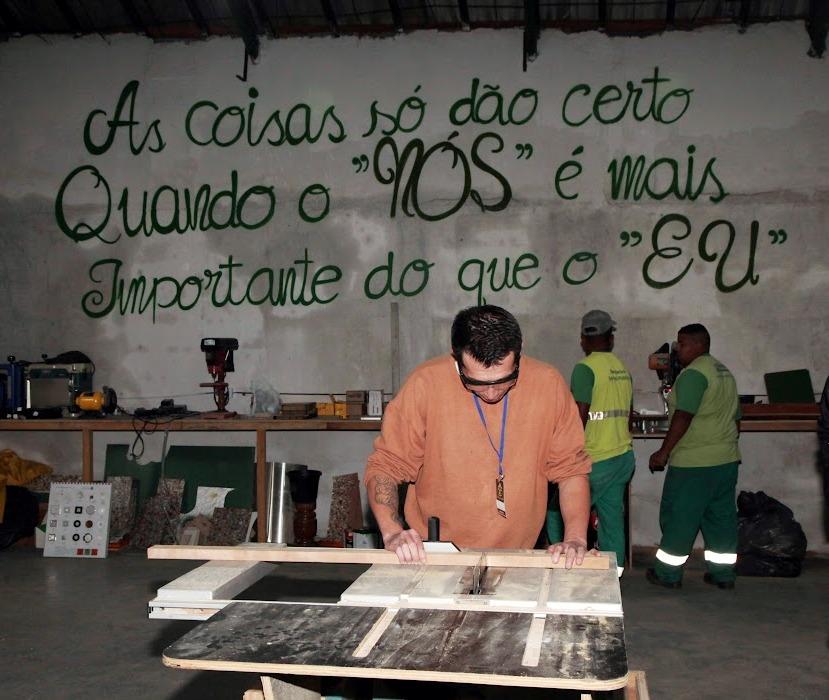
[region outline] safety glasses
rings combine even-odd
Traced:
[[[491,380],[480,380],[467,377],[464,373],[461,363],[456,361],[457,368],[461,381],[466,388],[471,391],[482,388],[495,386],[510,385],[515,384],[519,375],[519,366],[517,363],[512,373],[504,377]]]

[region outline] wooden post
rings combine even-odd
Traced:
[[[263,686],[263,693],[265,700],[320,700],[321,696],[319,678],[312,676],[290,676],[288,681],[284,676],[277,677],[273,676],[260,676]]]
[[[257,519],[257,541],[262,543],[266,541],[267,534],[266,523],[266,493],[267,485],[266,462],[266,443],[267,433],[264,427],[256,427],[256,497]]]
[[[85,482],[93,482],[93,431],[87,427],[82,430],[82,480]]]

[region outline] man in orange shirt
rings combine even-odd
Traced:
[[[503,308],[489,305],[465,309],[457,314],[451,330],[452,353],[423,363],[413,371],[385,412],[382,431],[367,462],[365,480],[369,503],[382,534],[384,546],[406,564],[425,560],[423,543],[429,517],[439,517],[442,538],[462,547],[489,548],[533,548],[545,520],[548,481],[558,483],[564,527],[563,541],[549,546],[555,562],[564,556],[567,568],[584,561],[590,498],[588,478],[592,463],[584,450],[584,434],[577,407],[562,376],[552,366],[521,355],[522,335],[516,319]],[[409,482],[404,509],[405,525],[399,515],[398,484]]]

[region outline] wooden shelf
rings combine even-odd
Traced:
[[[266,511],[266,435],[272,431],[379,431],[381,422],[376,420],[366,421],[362,420],[330,418],[318,418],[298,420],[287,420],[239,415],[233,418],[219,419],[195,416],[186,418],[163,417],[152,420],[119,416],[99,418],[33,419],[0,419],[0,431],[43,432],[80,432],[82,439],[82,477],[84,481],[93,481],[93,436],[95,432],[134,432],[140,430],[182,432],[254,432],[256,436],[256,510],[263,515]],[[263,543],[266,538],[266,523],[264,516],[257,518],[257,539]]]
[[[817,403],[782,403],[780,404],[745,404],[741,405],[742,414],[744,419],[767,418],[784,418],[807,419],[812,418],[816,420],[819,415],[819,407]]]
[[[164,417],[150,420],[126,418],[118,417],[88,419],[84,418],[48,419],[0,419],[0,430],[19,431],[68,431],[131,432],[138,429],[163,430],[191,432],[225,432],[262,430],[267,431],[373,431],[379,431],[381,421],[328,418],[317,418],[290,420],[241,416],[225,419],[212,419],[200,417],[180,418]]]

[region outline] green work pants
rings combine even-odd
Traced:
[[[635,461],[633,449],[621,455],[593,463],[592,470],[589,476],[591,499],[591,504],[596,510],[598,518],[598,545],[600,550],[616,552],[617,566],[624,567],[625,555],[624,505],[625,489],[635,470]],[[548,539],[552,544],[563,540],[563,523],[556,493],[550,500],[546,518],[546,528]]]
[[[705,556],[707,569],[715,581],[734,581],[734,563],[722,563],[723,559],[736,559],[737,535],[737,515],[735,501],[735,492],[738,473],[738,462],[708,467],[669,467],[664,482],[660,510],[660,524],[662,536],[654,569],[661,581],[674,582],[681,581],[683,561],[691,552],[697,534],[701,529],[705,545]],[[664,559],[674,560],[668,564]]]

